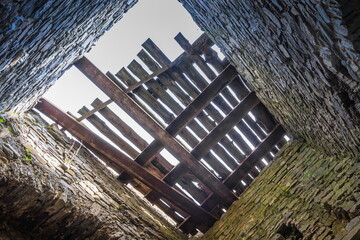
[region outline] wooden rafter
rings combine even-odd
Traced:
[[[186,212],[190,213],[195,212],[199,222],[204,221],[209,225],[212,225],[216,219],[212,215],[178,192],[162,181],[155,177],[144,168],[130,159],[114,147],[82,125],[52,104],[45,99],[41,99],[39,103],[36,105],[36,109],[45,114],[60,125],[64,127],[74,136],[92,148],[99,152],[114,163],[132,175],[135,176],[145,184],[155,190],[165,198],[173,202]]]
[[[222,197],[223,200],[231,204],[237,197],[215,177],[208,172],[190,153],[185,150],[183,146],[176,141],[173,137],[160,126],[145,112],[125,93],[93,64],[87,59],[84,57],[77,61],[74,65],[97,86],[105,93],[117,104],[121,107],[153,136],[164,146],[176,157],[187,165],[190,171],[195,175],[213,191],[217,194]]]
[[[123,164],[132,157],[136,169],[147,169],[145,175],[150,174],[158,180],[152,185],[143,176],[131,171],[100,150],[85,142],[83,143],[110,166],[120,173],[118,180],[131,184],[151,202],[155,204],[178,223],[178,227],[186,233],[195,234],[197,228],[204,232],[210,227],[212,221],[203,221],[206,215],[196,216],[198,212],[191,212],[193,205],[188,208],[182,205],[184,201],[173,201],[174,193],[167,196],[159,186],[164,184],[182,196],[186,194],[199,203],[201,210],[215,218],[220,218],[223,208],[227,208],[237,198],[233,193],[240,194],[266,166],[260,159],[272,160],[279,147],[286,142],[283,137],[285,131],[279,126],[243,80],[239,76],[236,70],[226,59],[220,60],[213,48],[213,42],[204,34],[191,45],[180,32],[175,39],[185,51],[172,62],[149,38],[143,45],[143,49],[137,55],[141,61],[133,60],[126,68],[122,68],[115,75],[109,72],[105,75],[85,58],[79,60],[75,65],[93,82],[111,98],[104,102],[96,98],[92,105],[93,109],[83,108],[79,110],[81,117],[72,119],[78,123],[86,118],[87,120],[130,157]],[[149,144],[123,121],[108,105],[113,102],[119,106],[144,128],[155,139]],[[181,162],[174,167],[159,152],[165,148]],[[191,148],[188,150],[174,138],[179,138]],[[117,135],[108,124],[116,128],[122,135]],[[98,117],[100,115],[110,123],[106,123]],[[72,129],[75,123],[67,122]],[[130,146],[127,140],[137,147]],[[241,180],[248,185],[239,184]]]

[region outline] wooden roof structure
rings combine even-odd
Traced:
[[[285,131],[275,120],[227,60],[221,60],[213,47],[212,41],[204,33],[191,45],[180,32],[175,38],[184,51],[178,58],[171,62],[161,50],[149,39],[143,44],[143,48],[137,55],[141,62],[134,60],[126,68],[122,68],[116,73],[103,73],[87,59],[83,57],[74,65],[110,98],[104,102],[97,98],[93,101],[91,110],[84,107],[78,111],[82,116],[77,119],[63,112],[45,99],[41,100],[36,108],[62,126],[120,174],[118,180],[131,184],[151,202],[156,205],[175,221],[180,229],[187,233],[195,234],[197,229],[206,232],[221,215],[267,165],[263,159],[270,163],[274,155],[285,142]],[[108,105],[114,102],[120,107],[148,132],[155,139],[149,144],[123,121]],[[86,119],[118,147],[113,146],[79,122]],[[160,152],[165,148],[180,162],[173,166]],[[109,125],[121,132],[122,136],[115,133]],[[139,153],[129,142],[139,148]],[[99,115],[106,119],[106,124]]]

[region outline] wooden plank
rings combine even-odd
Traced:
[[[198,116],[197,117],[200,121],[207,129],[209,131],[213,129],[216,125],[216,121],[219,122],[223,119],[221,115],[212,105],[208,105],[205,109],[208,113],[210,117],[207,116],[204,112],[200,112]],[[239,136],[238,135],[235,130],[231,130],[229,133],[238,145],[242,146],[242,149],[244,149],[244,152],[249,153],[251,152],[251,150],[247,145],[245,141]],[[189,83],[187,79],[180,80],[181,76],[179,75],[180,78],[176,80],[177,82],[182,84],[181,86],[188,90],[188,91],[191,90],[189,94],[192,98],[197,96],[197,90],[192,90],[191,84]],[[227,146],[228,150],[235,152],[237,151],[237,147],[236,149],[233,144],[229,146]],[[186,98],[187,97],[181,96],[181,93],[177,93],[180,94],[179,99],[186,100]],[[234,155],[236,156],[238,160],[241,160],[242,158],[237,157],[239,155]],[[209,118],[211,117],[215,119],[215,121],[213,120]],[[185,100],[184,104],[188,104]],[[230,112],[230,110],[232,109],[228,108]]]
[[[185,165],[181,163],[178,166],[171,171],[170,170],[166,176],[164,176],[163,181],[167,183],[171,186],[173,186],[177,183],[184,189],[190,193],[194,199],[200,202],[202,202],[207,196],[210,193],[206,188],[202,189],[197,188],[193,183],[194,181],[198,181],[194,176],[186,172],[188,172],[189,171]]]
[[[241,77],[238,76],[230,85],[229,83],[229,88],[233,91],[236,96],[240,101],[245,97],[246,97],[249,92],[251,92],[250,88],[249,90],[248,88],[244,82]]]
[[[140,137],[135,131],[119,118],[110,108],[106,107],[105,107],[98,112],[106,119],[129,140],[142,151],[144,149],[148,146],[147,142]],[[154,156],[156,156],[156,158],[155,162],[153,161],[154,166],[158,168],[161,173],[167,173],[172,167],[173,166],[160,155],[159,154]],[[99,99],[95,99],[91,105],[95,107],[101,106],[103,102]],[[121,173],[121,175],[127,175],[127,177],[122,176],[118,179],[126,182],[130,179],[129,175],[125,173]]]
[[[174,38],[181,47],[189,54],[194,54],[201,53],[204,49],[205,48],[213,46],[214,44],[210,38],[208,37],[206,33],[204,33],[192,44],[181,34],[183,33],[178,33]]]
[[[139,53],[137,55],[142,62],[152,71],[152,75],[156,72],[163,69],[160,64],[155,61],[144,49],[141,49]],[[159,75],[163,72],[156,74],[155,76]]]
[[[157,97],[158,98],[172,110],[175,114],[179,114],[183,109],[166,91],[162,88],[157,80],[151,79],[146,83],[146,87],[147,85],[149,93],[151,91],[152,95]],[[131,65],[129,65],[129,68],[133,74],[137,76],[140,79],[144,79],[148,77],[148,73],[145,70],[138,62],[134,61],[133,61]]]
[[[147,82],[146,85],[149,91],[163,102],[169,108],[178,116],[183,109],[178,103],[175,99],[168,94],[164,85],[161,80],[157,79],[152,79]],[[138,55],[149,69],[156,71],[159,67],[155,61],[144,51],[140,51]],[[200,139],[205,137],[207,134],[197,122],[191,121],[188,126]],[[187,131],[182,131],[178,133],[189,145],[193,145],[188,141],[193,141],[195,145],[199,142]],[[142,67],[143,66],[138,66],[138,69],[133,73],[141,79],[147,78],[148,74]]]
[[[185,38],[181,32],[180,32],[175,36],[174,40],[175,38],[176,41],[185,51],[186,52],[190,54],[193,54],[193,50],[194,50],[192,46],[189,41]]]
[[[129,126],[109,108],[108,107],[104,107],[98,112],[106,119],[122,134],[136,146],[142,151],[148,145],[146,141],[141,137]],[[103,103],[100,99],[96,98],[91,104],[94,108],[98,108],[103,105]]]
[[[174,135],[182,128],[187,125],[215,98],[222,89],[234,79],[237,75],[236,69],[233,66],[229,65],[226,69],[211,82],[202,92],[198,97],[194,99],[190,105],[175,119],[173,121],[168,127],[167,130],[170,134]]]
[[[91,116],[86,119],[103,134],[115,144],[123,151],[127,153],[131,158],[135,158],[139,153],[133,148],[124,140],[118,136],[115,132],[108,127],[104,121],[103,121],[98,117],[95,114]],[[82,115],[87,113],[88,111],[89,113],[89,109],[84,106],[84,107],[79,110],[78,113],[82,114]]]
[[[245,154],[241,152],[238,148],[236,148],[233,141],[230,141],[230,139],[226,137],[224,137],[219,143],[223,145],[226,149],[228,151],[229,151],[232,156],[235,157],[237,165],[241,160],[243,160],[245,156]],[[230,146],[232,147],[229,147]]]
[[[181,90],[177,84],[177,83],[176,79],[174,79],[172,74],[166,73],[158,75],[158,77],[159,81],[162,83],[165,88],[170,90],[178,99],[184,106],[186,106],[191,103],[191,99],[192,100],[190,96],[182,90]]]
[[[227,176],[230,174],[229,170],[225,168],[225,167],[211,152],[207,152],[202,158],[221,176],[219,178],[222,180]],[[209,171],[211,171],[210,169]],[[193,151],[192,152],[193,154]]]
[[[182,73],[186,74],[186,75],[193,85],[194,85],[201,91],[206,88],[206,87],[208,84],[204,77],[196,70],[192,64],[193,63],[186,62],[182,62],[178,67],[181,71]]]
[[[165,161],[164,157],[159,154],[151,161],[151,164],[158,168],[162,173],[167,174],[173,167],[173,165],[166,160]]]
[[[181,61],[183,61],[188,57],[184,54],[181,55],[171,63],[157,70],[151,74],[141,79],[139,82],[135,83],[127,88],[125,91],[127,93],[132,91],[137,88],[146,83],[155,77],[165,72],[174,66],[178,65]],[[154,65],[151,66],[154,67]],[[143,57],[142,54],[141,56]]]
[[[191,195],[196,201],[200,203],[206,199],[207,197],[211,192],[212,191],[208,191],[208,188],[201,188],[204,186],[198,185],[194,185],[194,182],[199,182],[199,181],[192,173],[188,171],[184,173],[186,174],[182,174],[182,177],[178,179],[177,183]]]
[[[153,176],[144,168],[126,156],[114,147],[98,136],[94,134],[89,130],[82,126],[75,120],[64,113],[52,104],[44,99],[41,99],[36,106],[36,109],[43,113],[60,125],[64,127],[75,137],[92,147],[120,167],[132,175],[136,177],[145,184],[156,191],[167,199],[175,204],[185,211],[194,215],[198,222],[202,222],[209,226],[211,226],[217,219],[209,213],[203,209],[159,179]]]
[[[249,141],[253,146],[257,146],[260,142],[259,138],[258,138],[246,124],[243,120],[245,119],[243,119],[237,123],[236,126],[241,132]],[[244,118],[246,117],[245,115]]]
[[[190,216],[188,217],[182,221],[178,227],[180,229],[186,234],[196,235],[195,234],[197,233],[197,229],[198,223],[192,220],[192,218]],[[206,232],[205,230],[204,232]]]
[[[249,126],[255,133],[260,139],[261,140],[262,140],[267,136],[266,134],[254,120],[248,115],[244,117],[244,119]],[[256,106],[255,107],[256,109]]]
[[[210,46],[207,46],[203,48],[203,52],[205,56],[205,59],[206,63],[210,64],[217,72],[221,72],[224,68],[225,66],[229,64],[229,63],[227,60],[223,61],[222,62],[218,56],[217,52],[213,50]]]
[[[226,153],[228,152],[224,150],[227,148],[222,147],[218,144],[216,144],[212,149],[224,162],[229,168],[234,169],[236,168],[238,164],[237,163],[236,159],[235,159],[228,154],[230,153]]]
[[[159,115],[164,122],[168,124],[169,123],[174,119],[175,119],[175,116],[171,113],[162,105],[156,100],[155,96],[147,91],[143,86],[139,86],[134,93],[135,95],[139,97],[151,108]],[[128,67],[132,73],[134,73],[135,76],[139,76],[141,69],[143,70],[141,66],[137,61],[133,60],[129,65]],[[143,106],[144,110],[145,109],[147,107]],[[141,102],[140,105],[142,105]]]
[[[281,140],[282,136],[285,134],[285,130],[280,126],[282,125],[277,125],[276,127],[262,143],[253,151],[251,155],[246,158],[238,167],[235,171],[232,172],[230,176],[223,181],[229,188],[234,189],[236,186],[236,190],[239,194],[243,192],[245,187],[241,183],[239,184],[240,180],[245,177],[250,169],[259,162],[264,155],[271,150],[276,143]],[[215,207],[221,200],[219,197],[214,194],[210,194],[206,200],[200,205],[209,211]]]
[[[196,45],[197,44],[191,45],[189,41],[180,33],[176,35],[175,39],[178,43],[185,51],[186,52],[191,55],[191,57],[194,62],[205,75],[210,79],[215,79],[216,75],[206,63],[204,59],[199,56],[199,54],[201,54],[203,48],[204,48],[209,46],[213,44],[206,44],[206,42]]]
[[[182,48],[189,54],[199,54],[203,53],[205,56],[207,64],[208,63],[214,67],[218,72],[220,72],[224,69],[227,64],[228,66],[228,62],[224,63],[219,59],[217,53],[212,49],[213,43],[209,37],[204,33],[191,45],[187,39],[180,33],[175,37],[175,39]]]
[[[223,179],[230,173],[212,154],[207,154],[216,144],[219,140],[225,136],[225,135],[242,117],[256,105],[259,101],[254,93],[250,93],[242,102],[238,104],[237,108],[234,109],[206,138],[194,148],[191,152],[197,159],[204,157],[207,162]],[[222,155],[221,158],[227,165],[232,163],[228,161],[229,157]],[[234,164],[229,167],[238,167]],[[216,152],[221,154],[221,151]],[[256,136],[251,133],[254,137]],[[240,126],[243,128],[245,126]]]
[[[148,200],[153,204],[154,204],[160,208],[165,213],[176,222],[179,223],[180,223],[184,220],[180,216],[175,213],[178,212],[182,215],[182,216],[187,217],[190,215],[186,213],[177,208],[175,205],[170,202],[165,200],[165,199],[160,200],[161,198],[161,196],[157,193],[154,191],[153,191],[144,196]],[[165,203],[161,202],[164,201]]]
[[[251,150],[247,145],[245,141],[239,136],[237,136],[238,134],[234,131],[236,130],[231,130],[229,133],[236,142],[239,145],[243,148],[245,152],[249,153],[252,151]],[[213,117],[216,121],[220,122],[223,119],[221,115],[212,105],[208,105],[205,109],[207,110],[211,117]],[[207,118],[202,118],[201,121],[203,125],[208,127],[212,125],[215,126],[210,120],[210,118],[206,117]],[[187,82],[189,81],[185,79],[184,82],[185,86],[187,85],[191,86]],[[196,97],[196,93],[195,92],[191,92],[190,95],[193,96],[195,95]],[[232,109],[228,107],[226,110],[230,111]],[[219,99],[216,96],[215,101]],[[183,81],[179,81],[177,82],[181,82]],[[210,129],[208,128],[208,130],[212,130]],[[223,102],[220,103],[223,104]],[[231,145],[230,148],[232,147]]]
[[[156,79],[152,79],[146,83],[146,85],[151,93],[162,101],[169,108],[178,116],[183,109],[176,100],[172,97],[166,92],[165,87],[160,80]],[[200,139],[207,135],[206,131],[196,122],[192,120],[188,126]],[[198,144],[198,140],[195,138],[193,136],[190,132],[186,130],[179,131],[179,135],[191,146]],[[145,64],[151,69],[156,70],[158,67],[156,62],[144,51],[139,53]],[[142,67],[143,66],[138,66],[135,72],[132,72],[141,79],[147,78],[148,74]]]
[[[283,136],[286,132],[285,131],[282,127],[281,125],[277,125],[275,128],[261,144],[240,164],[236,170],[232,172],[230,176],[224,181],[224,184],[230,188],[233,188],[242,177],[247,174],[248,170],[255,164],[260,161],[263,156],[269,151],[270,151],[277,142],[280,141]]]
[[[163,67],[168,67],[171,63],[170,59],[163,53],[153,41],[149,38],[148,38],[142,45],[145,50]]]
[[[151,39],[147,39],[142,46],[148,51],[157,62],[156,64],[151,63],[147,66],[154,72],[140,81],[135,83],[125,90],[126,93],[130,92],[139,87],[143,84],[149,81],[153,78],[165,72],[171,68],[185,61],[190,57],[191,53],[184,53],[182,54],[172,62],[167,58],[165,54],[161,51]],[[199,56],[193,56],[196,58],[195,61],[199,66],[200,68],[208,77],[213,78],[215,77],[214,74],[209,67],[206,66],[206,65]],[[195,49],[203,47],[204,44],[213,45],[210,39],[204,34],[203,34],[194,42],[193,47]],[[140,59],[146,63],[150,62],[146,52],[143,50],[141,50],[138,55]],[[161,68],[158,67],[158,64],[164,66]]]
[[[123,171],[123,169],[116,164],[98,151],[87,143],[83,142],[83,145],[89,149],[101,159],[106,165],[114,170],[118,173],[124,172]],[[138,180],[134,179],[135,180],[130,181],[130,185],[131,183],[139,192],[143,193],[147,193],[149,190],[149,188],[145,185],[144,184],[140,185]],[[86,128],[85,125],[84,127]],[[76,119],[75,117],[74,119]]]
[[[275,127],[276,123],[276,122],[272,116],[266,108],[262,103],[259,103],[252,111],[252,112],[256,118],[256,123],[262,127],[262,128],[268,132],[269,132]],[[248,93],[250,91],[246,85],[246,83],[239,77],[232,81],[229,85],[229,86],[240,100],[242,100]]]
[[[104,108],[113,102],[111,99],[110,99],[105,102],[100,104],[101,105],[98,105],[91,110],[87,112],[77,119],[78,122],[79,120],[79,122],[85,119],[86,119],[100,110]]]
[[[262,130],[257,123],[255,123],[253,119],[248,115],[246,115],[243,120],[246,122],[246,123],[254,132],[260,139],[261,140],[265,138],[266,136],[266,134]],[[234,107],[239,103],[238,101],[231,93],[228,88],[222,89],[224,90],[220,93],[222,93],[226,100],[230,103],[232,107]],[[257,139],[254,139],[252,144],[256,146],[258,143]],[[244,97],[250,92],[246,89],[246,95],[245,93]],[[246,136],[249,138],[251,138],[253,137],[251,133],[250,136],[251,137]],[[238,77],[237,79],[236,77],[235,81],[239,81]],[[228,85],[230,86],[232,83],[232,82]],[[243,88],[245,88],[247,87],[243,86]],[[256,108],[257,108],[257,106],[253,107]]]
[[[176,136],[190,121],[200,113],[205,106],[209,104],[213,98],[217,95],[219,91],[229,83],[235,77],[237,73],[234,67],[228,66],[209,86],[185,109],[183,111],[166,129],[172,136]],[[143,165],[147,163],[156,153],[160,152],[163,147],[158,141],[154,141],[138,156],[136,160],[139,164]]]
[[[117,104],[142,126],[174,155],[178,159],[185,163],[192,172],[213,191],[224,199],[224,201],[230,203],[237,199],[235,195],[219,181],[216,177],[212,175],[188,152],[166,131],[159,125],[129,97],[87,59],[84,57],[77,61],[74,65],[82,72]]]
[[[185,175],[185,171],[188,171],[187,167],[184,164],[180,163],[172,169],[163,179],[163,181],[167,183],[171,186],[174,186],[176,183],[177,179],[181,177],[184,173]]]
[[[234,127],[234,125],[242,119],[259,101],[254,92],[252,92],[242,101],[238,105],[235,109],[234,108],[223,121],[219,123],[219,125],[209,133],[207,137],[200,142],[192,152],[196,158],[201,158],[205,154],[218,142]]]
[[[267,132],[271,132],[276,125],[276,121],[275,120],[271,114],[267,109],[261,102],[259,105],[255,107],[252,111],[253,114],[256,118],[256,122]]]
[[[238,145],[238,146],[247,157],[252,151],[252,149],[250,147],[242,137],[233,129],[232,128],[228,134],[231,138],[234,143]]]

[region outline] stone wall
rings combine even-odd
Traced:
[[[20,112],[29,109],[53,82],[61,76],[65,69],[85,52],[89,51],[95,41],[118,20],[122,18],[123,14],[138,1],[136,0],[29,0],[22,1],[6,0],[0,2],[0,112],[11,110]]]
[[[237,68],[241,75],[252,85],[260,99],[286,128],[297,137],[303,138],[315,147],[323,149],[330,153],[355,156],[359,154],[360,138],[359,124],[360,120],[359,113],[360,109],[359,92],[360,87],[359,36],[360,8],[357,0],[325,1],[315,0],[311,1],[305,0],[294,1],[284,0],[220,0],[216,1],[198,0],[180,0],[199,26],[207,32],[224,53]]]
[[[8,120],[0,119],[0,239],[147,239],[186,239],[183,235],[166,221],[144,200],[140,198],[117,180],[115,176],[87,150],[78,143],[68,138],[53,126],[48,126],[36,115],[27,115]]]
[[[360,164],[359,159],[345,158],[339,158],[332,156],[327,156],[304,143],[295,142],[285,147],[279,154],[281,156],[253,182],[242,195],[239,200],[232,205],[221,219],[206,233],[202,239],[207,240],[237,239],[262,240],[269,239],[273,240],[298,239],[328,240],[332,239],[341,240],[360,239]]]

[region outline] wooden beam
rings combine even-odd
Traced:
[[[155,58],[157,62],[158,61],[161,66],[166,67],[170,65],[171,63],[170,59],[163,53],[153,41],[149,38],[142,44],[142,45],[146,51]]]
[[[200,113],[218,94],[224,88],[237,76],[237,71],[233,66],[229,65],[223,72],[218,75],[200,95],[196,98],[181,112],[177,118],[170,123],[166,130],[168,132],[174,137]],[[141,165],[147,165],[155,155],[159,153],[163,149],[163,145],[159,141],[155,140],[143,151],[141,153],[135,160],[137,162]],[[129,176],[121,176],[124,181]]]
[[[101,119],[95,114],[94,114],[88,118],[88,121],[106,137],[110,140],[116,145],[123,151],[127,153],[131,158],[135,158],[139,153],[129,144],[123,139],[119,136]],[[77,112],[82,115],[87,113],[90,110],[86,107],[84,106]]]
[[[171,123],[166,129],[170,134],[174,136],[182,129],[187,125],[221,92],[222,88],[223,90],[237,75],[237,71],[232,65],[228,65],[223,72],[220,73],[198,96],[198,97],[193,100],[190,105],[188,105],[178,117],[171,122]]]
[[[99,113],[107,120],[124,136],[128,139],[136,146],[142,151],[148,145],[146,141],[140,136],[129,126],[116,114],[109,108],[105,107],[99,110]],[[100,99],[96,98],[91,104],[94,108],[99,108],[104,104]]]
[[[259,99],[256,96],[254,92],[251,92],[230,112],[226,118],[222,121],[208,134],[206,138],[201,141],[191,152],[192,155],[198,159],[202,158],[209,153],[210,149],[214,147],[240,120],[255,106],[259,103]],[[217,171],[221,170],[221,166],[222,166],[220,162],[215,161],[212,163],[218,163],[219,165],[213,169]],[[225,171],[224,173],[219,172],[220,175],[223,176],[229,172]],[[171,171],[178,171],[177,166]]]
[[[99,111],[106,107],[113,102],[111,99],[110,99],[105,102],[95,107],[91,110],[82,115],[81,117],[77,118],[77,122],[78,120],[79,122],[85,119],[86,119],[94,114]]]
[[[199,180],[206,184],[211,190],[223,198],[226,203],[231,203],[238,198],[213,175],[199,162],[178,142],[143,110],[124,92],[95,66],[87,59],[83,57],[74,64],[77,68],[105,93],[128,114],[142,126],[156,139],[163,145],[178,159],[184,163],[193,174],[199,178]]]
[[[137,82],[130,86],[124,91],[127,93],[128,93],[139,87],[145,83],[149,81],[155,77],[165,72],[170,68],[177,65],[178,64],[183,61],[184,58],[187,57],[186,54],[183,54],[181,55],[171,63],[168,64],[170,65],[167,65],[158,70],[147,76],[143,79],[141,81]]]
[[[246,158],[244,160],[229,176],[225,179],[224,184],[230,188],[231,189],[237,185],[239,180],[240,179],[245,176],[248,172],[256,163],[260,161],[262,157],[272,149],[281,139],[286,133],[282,126],[278,124],[271,132],[263,142],[261,142],[259,146]]]
[[[251,168],[255,166],[259,162],[260,162],[262,157],[272,149],[282,138],[286,133],[282,126],[278,124],[262,143],[246,158],[244,160],[233,172],[233,173],[226,178],[223,183],[231,189],[235,188],[237,185],[241,187],[241,185],[238,185],[239,181],[246,176]],[[222,199],[215,194],[210,194],[206,200],[200,205],[208,211],[211,211]],[[182,223],[182,224],[186,224],[186,220]],[[243,191],[241,188],[241,193]]]
[[[149,81],[155,77],[165,72],[169,69],[177,65],[185,60],[185,59],[190,57],[194,53],[187,51],[179,56],[172,62],[167,58],[165,54],[161,51],[151,39],[147,39],[142,46],[157,60],[162,67],[158,69],[140,81],[130,86],[124,91],[128,93],[139,87],[145,83]],[[202,34],[193,44],[192,46],[189,42],[190,48],[196,50],[200,48],[206,43],[210,45],[213,44],[206,34]],[[208,71],[202,64],[198,64],[206,74]],[[145,53],[139,52],[140,56]]]
[[[192,154],[198,159],[202,158],[205,154],[209,152],[211,148],[225,136],[236,124],[238,122],[257,104],[259,103],[259,99],[258,99],[253,91],[248,96],[235,107],[226,117],[223,121],[222,121],[208,134],[206,138],[201,141],[192,151]]]
[[[193,214],[197,221],[202,222],[206,222],[207,225],[211,226],[217,219],[209,213],[181,194],[159,179],[150,174],[147,170],[126,156],[114,147],[100,137],[96,135],[86,128],[81,125],[75,120],[67,115],[45,99],[41,99],[39,103],[34,107],[65,128],[75,137],[95,149],[107,158],[136,178],[178,206],[186,212]]]

